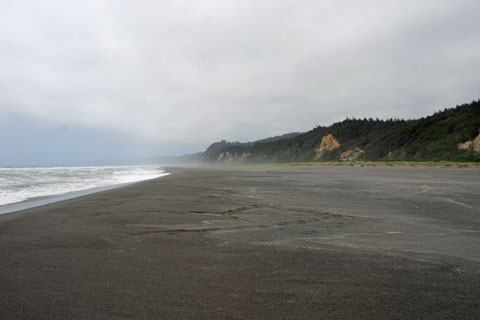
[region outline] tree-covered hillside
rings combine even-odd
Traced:
[[[272,162],[351,160],[444,160],[467,161],[480,161],[480,153],[475,150],[475,142],[462,150],[457,144],[475,139],[479,135],[480,123],[480,101],[473,102],[438,112],[425,118],[410,120],[347,119],[327,127],[317,127],[308,132],[285,137],[281,139],[266,140],[249,143],[231,143],[224,141],[211,145],[203,155],[203,160],[215,161]]]

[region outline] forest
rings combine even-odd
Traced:
[[[391,119],[384,120],[376,119],[346,119],[328,126],[318,126],[306,133],[293,133],[246,143],[221,141],[213,144],[200,156],[203,161],[221,161],[255,163],[264,162],[336,161],[344,159],[386,161],[404,160],[413,161],[434,161],[438,160],[480,162],[480,154],[476,148],[480,142],[479,132],[480,126],[480,100],[442,110],[432,115],[415,120]],[[334,145],[329,147],[327,139],[323,139],[329,135],[333,137]],[[468,147],[460,148],[458,145],[469,141]],[[320,151],[319,146],[325,144],[326,147]],[[346,157],[354,152],[355,156]]]

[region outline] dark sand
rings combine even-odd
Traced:
[[[426,319],[480,319],[480,169],[337,167],[265,167],[225,167],[181,169],[169,169],[172,175],[158,179],[46,206],[0,216],[0,319]]]

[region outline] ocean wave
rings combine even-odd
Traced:
[[[34,198],[44,197],[58,195],[76,191],[80,191],[94,188],[124,184],[157,178],[168,174],[162,168],[151,166],[100,166],[98,167],[38,167],[0,168],[0,205],[5,205],[25,201]]]

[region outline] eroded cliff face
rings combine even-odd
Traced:
[[[328,134],[322,138],[322,140],[315,150],[316,156],[315,154],[315,159],[319,159],[328,151],[330,151],[340,147],[341,145],[334,137],[332,134]]]
[[[240,155],[240,160],[244,160],[249,156],[250,156],[251,153],[243,152],[241,156]]]
[[[473,147],[472,144],[473,146],[473,141],[471,140],[469,141],[467,141],[463,143],[460,143],[456,146],[458,146],[458,149],[469,149]]]
[[[220,153],[217,159],[217,161],[233,162],[234,161],[242,161],[246,159],[250,154],[251,153],[244,152],[240,155],[239,155],[235,153],[227,152],[223,152],[221,153]]]
[[[364,152],[364,150],[359,147],[357,147],[355,148],[350,150],[344,151],[346,152],[341,153],[341,157],[340,160],[343,161],[350,161],[358,159]]]
[[[480,134],[473,140],[468,141],[461,143],[460,143],[457,145],[459,149],[472,149],[475,151],[480,153]]]
[[[224,152],[220,153],[217,159],[219,161],[227,161],[231,160],[231,156],[230,152]]]

